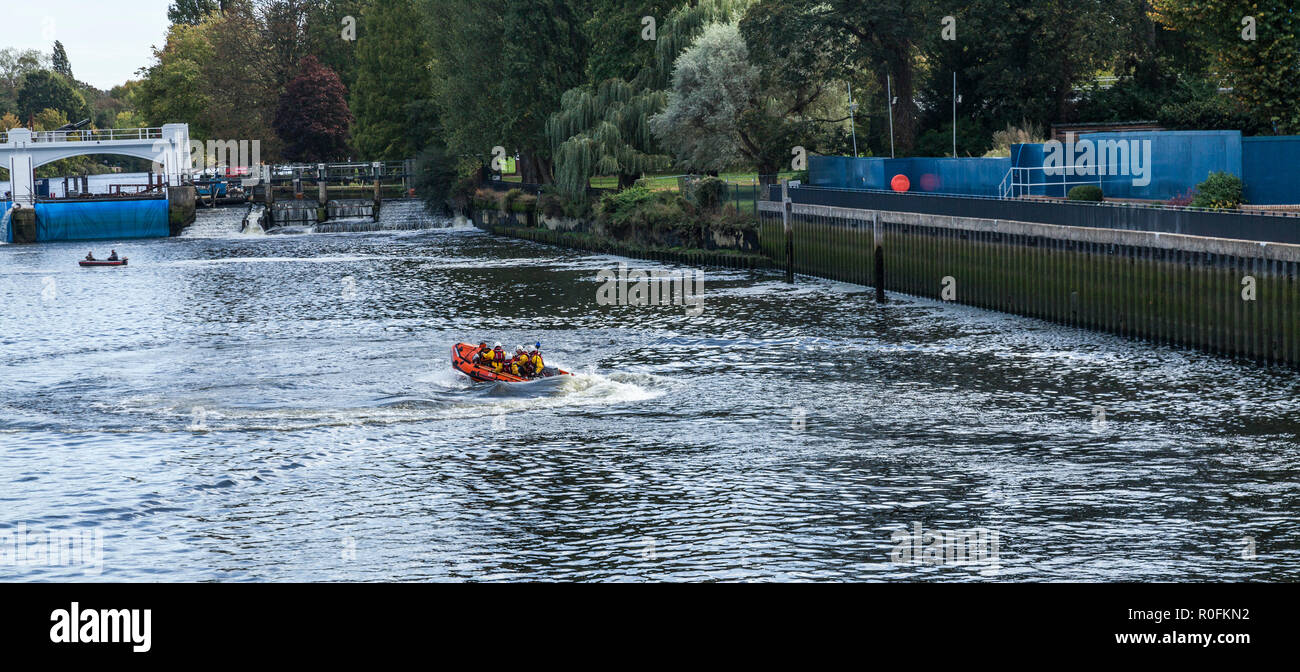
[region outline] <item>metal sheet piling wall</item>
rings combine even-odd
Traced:
[[[944,300],[1115,334],[1160,345],[1186,347],[1262,363],[1300,366],[1300,290],[1296,283],[1300,245],[984,219],[794,204],[789,216],[795,273],[875,287],[880,291]],[[779,267],[785,256],[785,236],[779,202],[760,205],[760,244]]]

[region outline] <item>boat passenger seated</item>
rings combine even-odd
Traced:
[[[534,349],[529,355],[535,377],[543,375],[545,365],[540,350],[540,342],[537,342]]]
[[[507,356],[501,344],[498,341],[494,346],[492,353],[492,358],[490,361],[491,368],[496,372],[500,372],[504,371],[507,363]]]
[[[93,256],[93,250],[86,255],[85,260],[88,261],[96,261],[96,260]]]
[[[110,255],[108,258],[108,261],[119,261],[118,255],[117,254],[115,250],[111,250]]]
[[[518,346],[514,357],[511,363],[511,372],[513,375],[525,378],[532,378],[533,376],[531,361],[522,345]]]
[[[486,342],[480,342],[478,349],[474,355],[473,362],[476,365],[486,365],[487,361],[492,351]]]

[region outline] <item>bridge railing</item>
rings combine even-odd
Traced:
[[[33,142],[71,142],[127,140],[155,140],[163,138],[162,128],[135,128],[133,129],[87,129],[72,131],[41,131],[33,133]]]

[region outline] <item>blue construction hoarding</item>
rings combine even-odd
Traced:
[[[1214,172],[1225,172],[1242,177],[1248,204],[1300,204],[1300,136],[1257,137],[1243,138],[1239,131],[1145,131],[1137,132],[1094,133],[1076,137],[1073,142],[1013,145],[1011,158],[887,158],[811,157],[808,164],[810,186],[850,189],[888,190],[894,175],[907,176],[911,192],[973,196],[1030,195],[1064,197],[1071,187],[1081,184],[1098,184],[1108,198],[1165,201],[1188,192]]]
[[[89,240],[159,237],[169,236],[168,213],[168,202],[163,199],[146,200],[39,202],[35,205],[36,215],[36,241]]]

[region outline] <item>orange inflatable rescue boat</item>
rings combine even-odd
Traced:
[[[487,367],[479,366],[474,363],[474,357],[478,349],[477,346],[465,343],[460,343],[452,347],[452,366],[458,371],[466,375],[477,382],[509,382],[513,383],[528,382],[561,375],[572,375],[571,373],[548,366],[543,371],[541,375],[531,379],[513,375],[507,372],[497,372]]]

